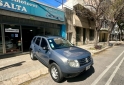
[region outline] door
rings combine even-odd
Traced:
[[[86,38],[86,29],[84,27],[83,32],[83,44],[85,44]]]
[[[40,45],[39,47],[41,39],[40,37],[37,37],[36,42],[34,44],[34,55],[35,53],[38,59],[40,58],[38,54],[39,53]]]
[[[43,61],[44,61],[47,66],[48,64],[50,52],[50,50],[46,49],[43,48],[46,47],[48,48],[48,44],[45,38],[42,38],[42,40],[40,46],[39,53],[38,54]]]

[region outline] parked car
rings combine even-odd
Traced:
[[[6,49],[10,49],[13,48],[13,44],[11,40],[8,36],[5,36],[5,43]],[[3,48],[2,45],[3,47],[2,41],[2,37],[0,35],[0,50],[4,49]]]
[[[78,75],[82,72],[88,70],[93,64],[93,60],[91,56],[91,53],[86,50],[80,48],[75,46],[72,44],[67,40],[62,38],[63,37],[53,36],[36,36],[32,39],[30,47],[30,56],[32,60],[37,59],[42,63],[49,68],[49,71],[51,76],[53,80],[57,82],[61,82],[62,81],[64,77],[68,78],[77,76]]]

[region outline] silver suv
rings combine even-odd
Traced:
[[[32,60],[37,59],[42,63],[49,68],[49,71],[53,80],[57,82],[61,82],[65,76],[67,78],[71,77],[74,77],[78,75],[82,72],[86,70],[90,69],[90,68],[93,64],[93,60],[91,56],[91,53],[85,50],[75,46],[65,39],[61,38],[63,37],[53,36],[36,36],[32,39],[30,47],[30,56]]]

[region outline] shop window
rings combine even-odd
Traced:
[[[53,35],[53,28],[45,28],[45,35]]]
[[[4,37],[5,41],[5,48],[6,46],[5,50],[6,48],[6,53],[18,52],[21,51],[21,46],[22,46],[21,42],[20,33],[20,26],[14,25],[4,25],[4,29],[5,35]]]
[[[45,29],[41,27],[42,28],[38,28],[37,33],[38,31],[37,35],[41,35],[41,36],[45,35],[44,32]]]
[[[53,28],[54,34],[52,35],[59,36],[60,34],[60,29],[59,28],[55,28],[54,30]]]

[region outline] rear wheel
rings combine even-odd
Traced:
[[[32,60],[36,60],[36,59],[32,50],[30,52],[30,56]]]
[[[50,74],[51,76],[54,81],[59,83],[60,82],[63,80],[63,75],[60,68],[56,63],[52,63],[49,68]]]

